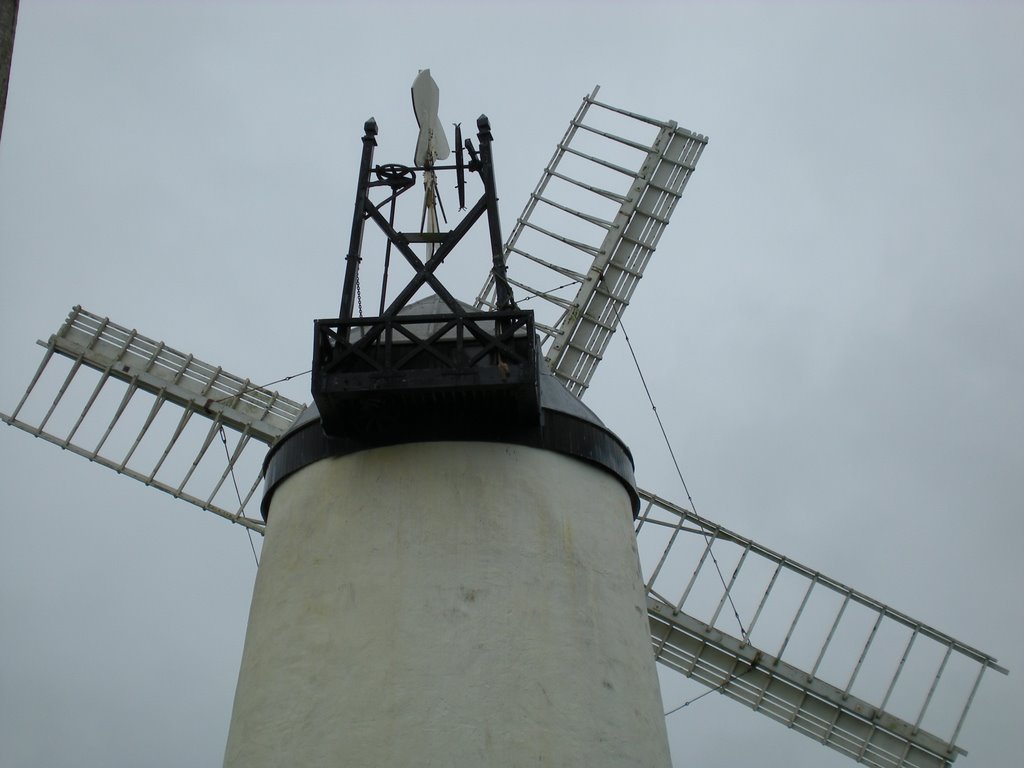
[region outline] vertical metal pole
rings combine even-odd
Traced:
[[[19,0],[0,0],[0,136],[1,138],[13,55],[13,50],[18,12]]]
[[[485,114],[477,118],[478,136],[480,147],[480,174],[484,187],[492,255],[492,273],[495,279],[498,310],[510,309],[512,303],[512,294],[506,278],[506,267],[504,262],[502,241],[491,146],[492,138],[489,121]]]
[[[377,125],[374,119],[370,118],[364,125],[363,148],[356,194],[349,249],[346,259],[346,265],[339,316],[343,322],[352,319],[355,281],[361,254],[361,244],[365,222],[370,169],[372,164],[373,152],[376,145]]]

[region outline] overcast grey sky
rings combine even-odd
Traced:
[[[1019,478],[1024,464],[1021,179],[1024,175],[1024,6],[1011,3],[690,3],[584,4],[125,2],[22,0],[0,160],[0,410],[10,412],[39,362],[39,347],[75,303],[255,381],[270,381],[308,367],[311,319],[336,313],[363,120],[374,114],[380,126],[378,160],[409,162],[416,130],[407,91],[418,68],[430,67],[441,89],[441,118],[470,125],[481,111],[491,117],[504,225],[512,223],[582,97],[598,82],[604,100],[708,134],[711,142],[625,319],[700,512],[997,656],[1012,675],[987,677],[960,741],[969,751],[963,766],[1014,765],[1024,686],[1015,656],[1024,622]],[[221,761],[255,567],[243,530],[8,428],[0,429],[0,766],[217,766]],[[715,694],[668,719],[675,765],[841,766],[850,761]],[[619,334],[586,400],[633,448],[640,484],[671,499],[684,498]],[[674,681],[664,689],[668,708],[702,689]],[[453,278],[470,300],[485,268]],[[297,380],[282,393],[308,401],[308,380]]]

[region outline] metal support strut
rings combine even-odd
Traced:
[[[344,320],[352,319],[353,311],[353,303],[355,284],[359,265],[364,225],[366,218],[365,212],[368,201],[368,192],[370,184],[370,173],[378,129],[375,121],[371,116],[364,125],[363,148],[358,179],[349,249],[346,258],[346,265],[339,316]]]

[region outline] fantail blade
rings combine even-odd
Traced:
[[[420,71],[411,88],[414,112],[420,129],[415,152],[415,165],[420,166],[431,166],[437,161],[446,159],[450,154],[450,148],[438,116],[439,98],[439,89],[428,68]]]

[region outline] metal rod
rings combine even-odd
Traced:
[[[370,169],[372,164],[373,152],[376,145],[377,123],[371,118],[364,123],[363,146],[354,209],[348,254],[346,256],[346,265],[339,316],[344,321],[351,319],[353,312],[353,297],[356,275],[361,257],[361,247],[367,208],[369,207],[368,192]]]
[[[125,467],[132,456],[148,430],[165,400],[161,393],[157,397],[143,425],[133,443],[124,457],[121,462],[119,471]]]
[[[508,309],[514,305],[512,293],[506,278],[507,271],[504,259],[493,160],[492,144],[493,140],[489,120],[484,114],[477,119],[480,160],[479,172],[484,188],[484,197],[486,201],[488,227],[491,249],[492,265],[491,272],[494,278],[498,310]]]
[[[647,519],[650,512],[653,507],[653,501],[648,500],[647,504],[643,511],[637,516],[637,524],[635,529],[635,533],[639,533]]]
[[[679,533],[682,528],[683,520],[681,517],[675,525],[673,530],[659,560],[652,573],[646,585],[649,591],[656,580]]]
[[[553,271],[565,277],[569,278],[575,283],[582,282],[587,276],[563,266],[558,265],[535,256],[525,251],[518,249],[513,249],[512,251],[537,264]],[[535,288],[530,291],[537,294]]]
[[[816,579],[811,579],[805,592],[803,598],[790,626],[785,638],[779,650],[776,655],[776,659],[781,659],[786,647],[787,647],[792,635],[806,605],[810,595],[816,583]]]
[[[555,171],[551,171],[550,175],[585,190],[614,201],[620,203],[626,202],[627,197],[586,183]]]
[[[985,664],[979,664],[979,670],[953,732],[949,740],[949,744],[955,744],[965,720],[968,711],[972,704],[986,668]]]
[[[673,121],[662,121],[625,110],[612,105],[597,101],[592,96],[590,100],[594,105],[612,112],[658,127],[669,127],[676,130],[676,123]]]
[[[202,445],[185,476],[177,488],[176,494],[180,494],[189,481],[199,465],[213,441],[221,425],[219,415],[212,420],[212,424]]]
[[[110,366],[101,374],[95,387],[81,413],[69,432],[64,439],[65,445],[69,444],[77,432],[94,403],[103,387],[109,379],[110,375]]]
[[[93,405],[103,387],[110,378],[112,368],[123,356],[129,347],[136,334],[134,330],[126,335],[117,355],[103,371],[98,382],[84,408],[70,431],[66,437],[66,444],[70,444],[71,440],[77,432]]]
[[[597,216],[574,209],[543,196],[538,196],[537,200],[539,202],[562,211],[589,223],[607,230],[612,227],[612,223]]]
[[[827,636],[822,645],[820,652],[810,673],[811,678],[815,676],[821,663],[850,600],[849,594],[846,594],[841,604]]]
[[[946,645],[946,651],[938,670],[932,682],[925,700],[914,724],[915,730],[919,728],[936,689],[939,680],[945,669],[947,663],[952,651],[953,645]]]
[[[646,153],[652,150],[650,146],[596,128],[580,123],[579,127],[584,130],[594,134]]]
[[[600,253],[600,249],[596,247],[574,240],[532,223],[525,223],[526,227],[579,250],[589,255],[594,256]]]
[[[162,454],[153,468],[147,480],[147,484],[153,480],[184,430],[194,411],[190,408],[184,410],[173,434]]]
[[[212,420],[211,427],[199,451],[190,468],[177,488],[177,493],[180,493],[191,478],[212,442],[221,424],[221,414],[218,412]],[[206,396],[213,387],[221,373],[222,369],[218,366],[200,394],[200,397]]]
[[[783,567],[783,561],[779,561],[773,574],[764,592],[753,617],[747,628],[747,640],[751,637],[755,626],[772,589]]]
[[[738,562],[724,591],[721,599],[714,614],[708,623],[710,626],[714,626],[721,611],[729,597],[732,588],[735,582],[739,572],[750,550],[749,544],[744,549]]]
[[[522,289],[533,296],[565,309],[570,309],[573,305],[571,301],[555,296],[550,293],[543,293],[519,281],[512,278],[507,278],[510,284]]]
[[[42,431],[54,412],[59,402],[63,397],[81,366],[83,359],[84,353],[75,356],[72,366],[48,411],[38,425],[38,430]],[[88,350],[92,349],[109,322],[109,320],[105,318],[97,327],[85,349]],[[76,319],[78,314],[73,315]],[[77,422],[74,428],[77,429]]]
[[[900,660],[881,703],[879,708],[884,710],[899,678],[918,635],[917,628],[911,634]]]
[[[389,238],[385,247],[385,255],[379,306],[379,316],[384,314],[390,263],[393,245],[393,241]],[[389,215],[388,218],[389,225],[393,228],[396,208],[397,197],[393,195],[390,199]],[[460,196],[464,196],[464,188],[459,188]]]
[[[81,358],[79,357],[73,364],[60,388],[53,401],[37,428],[41,432],[49,420],[60,401],[66,392],[71,382],[81,365]]]
[[[66,392],[72,380],[82,364],[83,354],[79,354],[74,359],[73,365],[47,413],[38,425],[38,429],[42,431],[60,401]],[[109,323],[109,319],[105,318],[98,325],[85,349],[91,350]],[[65,332],[81,314],[80,310],[76,308],[65,325],[63,326],[59,335],[63,337]]]
[[[254,494],[259,486],[261,481],[263,478],[263,472],[261,471],[257,476],[254,481],[243,500],[239,511],[239,515],[248,504]]]
[[[634,179],[637,179],[637,172],[611,162],[572,148],[567,146],[564,149],[566,153],[594,163]]]
[[[135,391],[138,391],[134,379],[127,387],[126,391],[112,419],[103,435],[93,451],[92,458],[96,459],[100,450],[108,438],[117,422],[123,413]]]
[[[11,415],[11,420],[16,419],[28,398],[41,377],[43,371],[52,357],[54,350],[54,336],[46,346],[46,350],[43,359],[38,367],[36,372],[21,399]]]
[[[872,643],[876,635],[884,614],[879,612],[859,657],[858,661],[844,690],[844,694],[849,694],[853,684],[861,668]]]
[[[687,599],[701,569],[711,551],[713,544],[717,540],[718,532],[716,528],[713,533],[709,536],[705,533],[705,539],[706,545],[701,557],[681,598],[676,606],[676,610],[681,610],[683,605]]]
[[[234,450],[228,458],[227,465],[220,478],[207,498],[207,503],[212,503],[214,498],[228,477],[233,471],[235,463],[249,441],[250,436],[247,430],[241,434]],[[226,434],[223,430],[223,425],[221,425],[220,432],[226,442]],[[237,499],[240,503],[242,499]],[[238,512],[241,513],[241,507]]]

